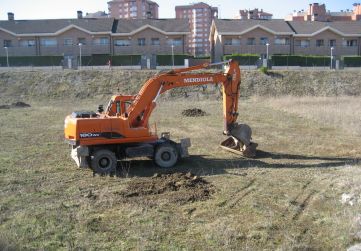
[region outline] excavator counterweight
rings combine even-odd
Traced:
[[[189,139],[183,139],[179,144],[170,139],[169,133],[165,133],[160,137],[149,127],[149,119],[156,106],[157,99],[163,93],[174,88],[221,83],[223,90],[223,110],[224,126],[223,133],[230,137],[221,143],[221,147],[229,151],[248,157],[255,157],[257,144],[251,142],[252,130],[247,124],[237,124],[238,112],[238,101],[240,94],[240,69],[236,60],[214,64],[205,64],[183,69],[174,70],[154,76],[145,83],[137,95],[114,95],[105,109],[101,105],[97,112],[74,112],[65,118],[65,138],[72,147],[72,157],[79,167],[90,167],[98,173],[107,173],[115,171],[118,159],[137,157],[151,157],[158,166],[170,168],[175,165],[178,160],[188,156],[188,148],[191,144]],[[214,65],[223,65],[226,64],[224,72],[212,73],[207,72],[201,73],[192,71],[204,69]]]

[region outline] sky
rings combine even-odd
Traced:
[[[69,18],[76,18],[76,10],[82,10],[84,14],[88,12],[107,11],[107,0],[36,0],[0,0],[0,20],[7,20],[7,12],[13,12],[15,15],[15,19],[46,19]],[[309,3],[315,2],[315,0],[264,0],[202,0],[206,3],[219,9],[220,18],[234,18],[240,9],[258,8],[274,14],[274,18],[284,18],[287,14],[291,13],[295,10],[307,9]],[[183,5],[198,1],[166,0],[153,0],[159,4],[160,18],[174,18],[175,14],[175,5]],[[329,0],[329,1],[319,3],[325,3],[328,10],[337,11],[349,9],[353,8],[352,4],[355,3],[355,0]]]

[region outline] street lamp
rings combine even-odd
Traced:
[[[174,67],[174,44],[171,45],[172,51],[172,59],[173,69]]]
[[[78,44],[79,48],[79,68],[81,71],[82,65],[82,43],[80,43]]]
[[[333,62],[333,53],[334,47],[329,48],[331,49],[330,65],[330,69],[333,69],[333,64],[332,66]]]
[[[271,44],[267,43],[266,42],[267,52],[267,63],[268,65],[269,53],[269,45]]]
[[[5,46],[4,48],[6,52],[7,62],[7,67],[9,67],[9,58],[8,51],[8,47]]]

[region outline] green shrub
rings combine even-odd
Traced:
[[[94,54],[91,56],[82,56],[82,65],[87,66],[103,66],[108,64],[109,60],[111,60],[112,67],[113,66],[129,66],[140,65],[141,63],[141,55],[120,55],[112,56],[108,54]]]
[[[330,66],[330,57],[328,56],[313,56],[293,55],[273,55],[271,61],[272,59],[272,65],[275,66],[305,66],[309,67],[318,66]]]
[[[91,56],[82,56],[82,66],[96,66],[107,65],[110,58],[113,66],[125,66],[140,65],[141,61],[141,55],[125,55],[111,56],[108,54],[95,54]],[[21,57],[9,57],[9,62],[10,66],[16,67],[23,66],[61,66],[62,60],[65,58],[62,56],[25,56]],[[7,61],[6,57],[0,57],[0,66],[7,66]]]
[[[141,65],[141,55],[119,55],[115,56],[112,56],[111,61],[112,59],[112,66],[132,66]]]
[[[225,55],[223,58],[223,60],[227,61],[228,60],[234,59],[234,60],[238,61],[239,65],[255,65],[259,59],[260,57],[260,55],[256,54],[233,54],[231,55]]]
[[[345,56],[344,58],[343,56],[344,66],[347,67],[361,67],[361,56]]]
[[[9,57],[9,65],[17,67],[22,66],[60,66],[63,59],[63,57],[61,56],[20,56],[18,57]],[[6,66],[7,64],[7,58],[5,57],[0,57],[0,65],[2,66]]]
[[[194,59],[211,59],[211,57],[209,56],[196,56],[198,57],[194,57]]]
[[[157,61],[157,65],[160,66],[168,66],[173,65],[173,59],[172,55],[168,55],[168,54],[166,55],[157,55],[156,59]],[[186,59],[193,58],[193,56],[185,54],[176,54],[178,55],[174,55],[174,65],[179,66],[185,65],[184,64],[184,60]]]
[[[268,68],[263,66],[259,68],[259,71],[264,74],[268,74]]]
[[[95,55],[87,56],[82,56],[82,65],[85,66],[96,66],[107,65],[111,56],[108,54],[93,54]]]

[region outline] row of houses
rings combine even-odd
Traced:
[[[211,51],[212,57],[214,61],[220,61],[223,55],[232,54],[244,54],[248,53],[266,55],[268,50],[269,55],[276,54],[307,55],[324,55],[329,56],[332,52],[333,56],[360,55],[361,51],[361,22],[350,21],[334,22],[326,22],[312,21],[306,22],[302,21],[266,20],[226,20],[218,19],[213,22],[210,33]]]
[[[115,19],[111,18],[101,19],[80,19],[28,20],[14,20],[0,21],[0,41],[5,49],[0,48],[0,56],[55,56],[71,56],[101,54],[122,55],[140,54],[149,59],[160,54],[187,54],[186,41],[191,32],[189,26],[188,19]],[[321,22],[287,21],[274,19],[270,20],[257,20],[215,19],[212,24],[209,36],[202,40],[207,40],[211,48],[211,56],[213,61],[220,61],[223,55],[232,54],[266,54],[268,49],[269,55],[276,54],[330,55],[331,49],[333,54],[337,56],[346,55],[361,55],[361,22]]]
[[[171,19],[145,19],[119,20],[108,18],[106,19],[65,19],[43,20],[26,20],[0,21],[0,38],[5,49],[0,49],[0,56],[5,56],[6,52],[11,56],[53,56],[57,55],[72,56],[82,55],[103,54],[120,55],[141,54],[146,56],[150,56],[158,54],[186,54],[185,41],[185,37],[190,33],[187,20]]]

